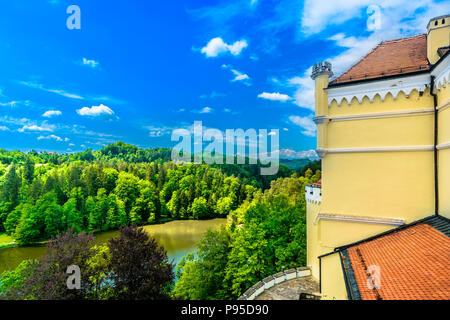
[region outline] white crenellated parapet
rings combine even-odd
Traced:
[[[313,184],[309,184],[305,186],[305,195],[306,201],[313,203],[317,203],[315,204],[321,203],[322,193],[321,187],[317,185]]]
[[[430,85],[430,73],[425,73],[419,75],[400,77],[387,80],[385,79],[347,85],[345,86],[332,86],[326,89],[328,93],[328,101],[329,105],[335,100],[339,107],[344,99],[350,104],[353,98],[355,98],[361,103],[366,96],[371,103],[376,96],[379,95],[383,102],[387,95],[391,94],[395,100],[401,91],[407,96],[414,90],[420,92],[424,92]]]

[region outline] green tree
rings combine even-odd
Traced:
[[[19,189],[21,184],[21,179],[17,174],[15,166],[13,162],[8,168],[4,180],[4,182],[1,188],[1,196],[0,200],[6,202],[10,202],[14,206],[18,204],[19,193]]]
[[[229,297],[223,287],[223,280],[225,276],[225,269],[227,264],[230,247],[230,234],[223,228],[218,231],[207,231],[202,239],[198,244],[197,257],[192,253],[181,259],[177,268],[177,275],[178,279],[172,292],[172,296],[179,299],[199,300],[212,299],[226,299]]]
[[[28,155],[24,164],[23,171],[23,179],[29,184],[31,184],[33,180],[34,176],[34,169],[35,165],[34,163]]]
[[[13,298],[18,298],[20,295],[20,293],[26,291],[27,289],[25,281],[30,278],[33,274],[37,264],[37,262],[33,260],[24,260],[14,269],[3,272],[0,276],[0,300],[4,299]],[[22,295],[20,298],[25,299],[33,299],[33,295],[25,296]]]
[[[137,198],[139,194],[139,179],[132,174],[125,172],[120,172],[118,178],[116,187],[114,190],[115,195],[124,203],[126,212],[129,213]]]
[[[196,219],[201,219],[207,217],[209,214],[209,209],[208,205],[207,200],[202,197],[198,197],[200,198],[195,198],[192,205],[193,218]]]
[[[79,233],[83,228],[83,219],[80,211],[78,210],[77,205],[77,199],[73,198],[71,198],[64,204],[63,209],[63,221],[65,229],[65,230],[68,229],[73,228],[75,233]]]
[[[125,205],[123,201],[119,199],[113,193],[108,197],[109,205],[110,205],[107,213],[106,226],[106,230],[112,229],[127,225],[128,220],[127,215],[125,209]]]

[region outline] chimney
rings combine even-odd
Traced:
[[[440,60],[441,56],[439,49],[449,47],[450,43],[450,14],[433,18],[429,22],[427,26],[427,56],[430,63],[434,64]]]

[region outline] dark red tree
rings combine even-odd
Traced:
[[[108,244],[110,252],[110,278],[113,283],[114,299],[137,300],[147,300],[168,299],[170,291],[173,285],[175,276],[173,271],[174,265],[168,261],[167,253],[163,247],[159,246],[155,239],[151,237],[141,228],[127,226],[120,229],[120,237],[111,239]]]

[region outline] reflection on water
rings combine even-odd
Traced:
[[[226,219],[213,219],[211,220],[202,220],[198,221],[190,220],[186,220],[172,221],[164,224],[144,226],[144,229],[152,235],[168,252],[169,260],[173,259],[176,264],[186,253],[195,250],[195,245],[200,239],[206,230],[211,229],[216,229],[225,224]],[[26,259],[39,259],[45,254],[45,247],[17,247],[0,250],[0,273],[6,270],[15,268],[22,261]],[[110,238],[119,236],[119,231],[109,231],[96,235],[96,243],[106,243]]]

